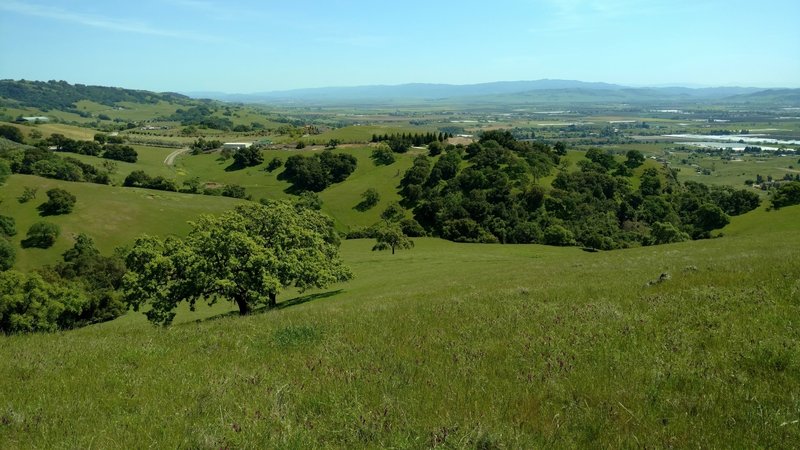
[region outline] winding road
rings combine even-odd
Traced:
[[[164,161],[164,164],[168,166],[172,166],[174,163],[175,158],[181,154],[188,152],[191,149],[187,148],[183,148],[174,151],[167,156]]]

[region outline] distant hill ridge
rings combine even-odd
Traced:
[[[488,101],[490,97],[500,97],[512,103],[519,100],[550,102],[572,101],[576,102],[609,101],[643,102],[650,101],[722,100],[734,96],[743,96],[760,92],[765,89],[756,87],[720,87],[704,88],[670,87],[632,87],[609,83],[551,79],[529,81],[505,81],[464,85],[417,83],[394,85],[379,85],[344,87],[325,87],[263,92],[247,94],[228,94],[216,92],[187,93],[194,97],[206,97],[224,101],[245,102],[311,103],[316,102],[355,102],[368,103],[373,101],[416,100],[431,102],[475,100],[479,102]],[[790,89],[786,91],[800,91]]]
[[[531,81],[505,81],[464,85],[421,83],[343,87],[325,87],[263,92],[248,94],[228,94],[219,92],[159,93],[149,91],[68,83],[63,81],[0,80],[0,103],[20,105],[44,110],[55,109],[75,112],[77,101],[86,100],[110,106],[120,102],[155,103],[162,101],[184,105],[194,104],[196,97],[230,102],[290,104],[347,104],[362,105],[409,102],[424,104],[432,103],[517,104],[543,103],[547,104],[596,103],[648,103],[711,102],[764,104],[768,103],[789,106],[800,106],[800,89],[766,89],[754,87],[723,87],[701,88],[675,87],[631,87],[609,83],[551,79]]]
[[[21,106],[37,108],[44,110],[54,109],[69,110],[76,108],[76,101],[87,100],[113,107],[117,102],[147,103],[156,103],[160,101],[179,103],[192,102],[190,97],[176,93],[158,93],[142,90],[136,90],[112,87],[71,84],[64,81],[47,81],[9,80],[0,80],[0,97],[17,102]]]

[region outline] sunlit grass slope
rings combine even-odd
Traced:
[[[189,231],[188,221],[204,213],[220,213],[232,208],[239,201],[228,198],[185,194],[133,188],[114,187],[87,183],[66,182],[27,175],[12,175],[0,190],[0,214],[11,216],[16,220],[17,235],[12,240],[18,247],[16,269],[26,270],[59,261],[62,253],[73,245],[73,237],[82,232],[92,237],[103,254],[110,254],[116,246],[130,245],[139,234],[146,233],[161,235],[175,234],[183,235]],[[60,225],[61,235],[51,249],[20,249],[19,244],[32,224],[42,219]],[[47,200],[46,191],[56,187],[64,189],[76,196],[77,200],[73,211],[66,215],[41,217],[37,208]],[[25,187],[38,188],[36,199],[22,204],[17,200]]]
[[[341,251],[357,277],[353,281],[321,292],[282,295],[279,309],[243,318],[231,315],[195,322],[228,308],[182,311],[171,329],[153,328],[135,313],[112,322],[64,333],[0,337],[0,448],[36,447],[283,448],[339,447],[462,448],[621,447],[792,448],[800,441],[800,327],[800,265],[798,261],[800,206],[775,211],[759,210],[734,219],[724,238],[610,252],[586,253],[574,248],[458,244],[432,239],[418,239],[416,248],[395,254],[370,252],[371,240],[345,241]]]

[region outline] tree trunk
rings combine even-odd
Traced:
[[[268,307],[270,308],[274,308],[276,305],[276,295],[278,295],[274,292],[270,292],[269,295],[269,300]]]
[[[395,253],[395,246],[393,245],[391,246],[392,252],[393,256]]]
[[[249,304],[246,300],[246,299],[240,297],[235,300],[239,308],[240,315],[246,315],[250,314],[251,310],[251,306]]]

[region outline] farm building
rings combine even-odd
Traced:
[[[224,143],[222,147],[224,149],[236,150],[248,148],[252,146],[252,142],[248,143],[242,143],[233,142],[229,143]]]

